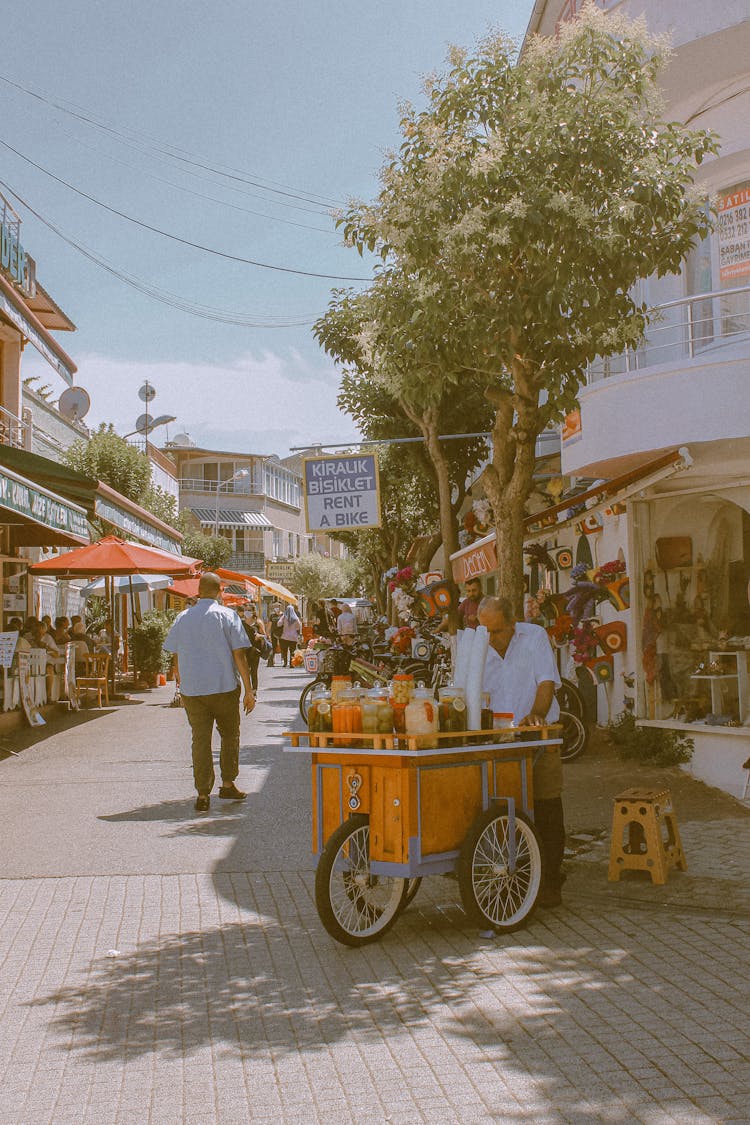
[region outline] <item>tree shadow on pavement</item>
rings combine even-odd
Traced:
[[[61,711],[46,717],[46,725],[42,728],[32,728],[26,727],[0,732],[0,761],[9,759],[29,748],[42,744],[49,739],[67,731],[81,726],[101,717],[112,714],[117,708],[85,708],[78,711]]]

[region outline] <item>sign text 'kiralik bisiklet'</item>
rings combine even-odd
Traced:
[[[359,530],[381,526],[377,454],[369,454],[306,458],[303,462],[303,474],[307,527],[308,531]]]

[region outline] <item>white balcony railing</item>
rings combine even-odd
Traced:
[[[28,448],[31,432],[29,424],[4,408],[0,406],[0,444],[17,448]]]
[[[244,479],[222,481],[220,482],[195,478],[180,478],[179,487],[181,492],[190,492],[216,495],[219,486],[222,495],[230,494],[249,495],[264,495],[264,488]]]
[[[588,384],[594,383],[613,375],[636,372],[659,364],[678,363],[700,357],[704,358],[743,337],[750,339],[750,285],[692,296],[656,305],[649,311],[652,319],[642,343],[635,349],[630,349],[618,355],[594,361],[588,368]]]

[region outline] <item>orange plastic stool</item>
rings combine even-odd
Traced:
[[[630,789],[614,798],[613,818],[608,881],[618,881],[623,870],[642,870],[649,873],[653,884],[666,885],[669,870],[673,867],[686,871],[687,866],[669,790]]]

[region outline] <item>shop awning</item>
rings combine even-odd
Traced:
[[[90,540],[86,510],[66,499],[0,464],[0,523],[9,526],[10,547],[33,546],[78,546],[88,544]]]
[[[253,576],[249,576],[249,581],[258,586],[266,589],[271,593],[282,600],[296,606],[298,605],[298,600],[296,596],[283,585],[270,580]]]
[[[221,527],[242,529],[243,528],[252,528],[263,531],[272,531],[273,527],[262,513],[238,511],[226,509],[220,509],[218,515],[218,523]],[[201,524],[214,526],[216,522],[216,511],[208,508],[193,508],[189,509]]]
[[[152,547],[174,554],[179,554],[183,535],[134,502],[123,496],[102,482],[97,482],[95,501],[95,515],[120,531]]]
[[[623,502],[636,493],[691,466],[692,462],[689,451],[684,447],[643,462],[625,473],[602,482],[577,495],[528,517],[525,521],[525,542],[556,536],[561,529],[614,504]],[[455,581],[464,582],[471,578],[497,570],[496,535],[494,531],[483,538],[451,555],[450,560]]]
[[[44,326],[38,316],[27,305],[21,296],[4,277],[0,274],[0,313],[31,343],[50,365],[68,384],[72,385],[74,375],[77,369],[73,361]]]

